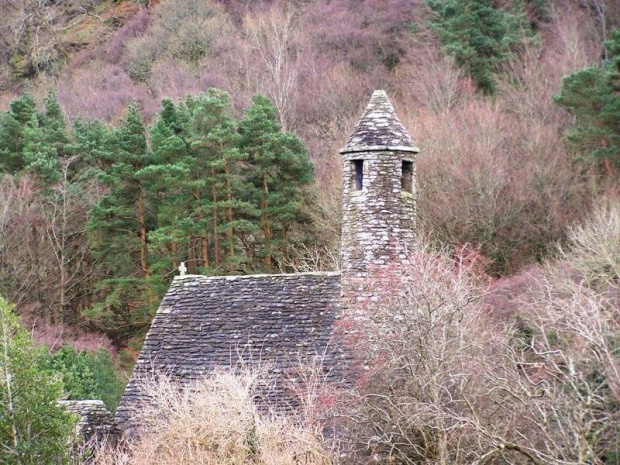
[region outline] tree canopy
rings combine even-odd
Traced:
[[[575,72],[565,77],[560,92],[555,98],[555,102],[573,115],[575,124],[569,130],[566,135],[568,142],[581,154],[586,158],[601,163],[608,175],[617,176],[620,168],[620,29],[615,29],[606,43],[606,57],[600,65],[589,67]]]

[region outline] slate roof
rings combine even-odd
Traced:
[[[342,379],[347,357],[332,334],[337,318],[340,295],[340,273],[303,273],[297,274],[214,277],[194,276],[176,277],[162,302],[152,323],[133,374],[116,413],[116,419],[121,429],[131,428],[132,413],[146,397],[138,388],[135,380],[146,373],[167,373],[184,383],[219,366],[234,366],[240,357],[246,360],[273,363],[275,384],[261,394],[260,402],[286,409],[295,408],[297,404],[295,397],[286,387],[285,377],[299,365],[299,357],[318,355],[324,357],[324,368],[333,381]]]
[[[416,152],[420,151],[413,144],[411,138],[398,117],[385,91],[381,90],[375,90],[362,116],[357,123],[354,130],[345,147],[340,151],[342,153],[372,149],[377,150],[392,150],[397,149]]]

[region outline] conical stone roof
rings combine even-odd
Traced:
[[[375,90],[362,116],[356,125],[353,133],[341,153],[370,150],[396,150],[418,152],[419,150],[413,144],[410,136],[398,117],[384,90]]]

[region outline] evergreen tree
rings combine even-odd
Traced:
[[[187,110],[181,105],[178,110],[172,101],[165,99],[162,103],[163,109],[150,131],[150,139],[153,156],[153,164],[142,170],[140,174],[148,188],[151,196],[157,199],[158,205],[157,228],[149,233],[149,239],[153,245],[159,249],[160,258],[155,265],[156,273],[165,274],[176,269],[181,261],[187,261],[193,271],[196,262],[189,262],[187,252],[191,242],[191,238],[196,233],[191,223],[191,196],[184,181],[189,179],[191,163],[188,163],[187,125],[180,122],[177,114]]]
[[[0,120],[0,170],[13,174],[19,172],[24,166],[23,153],[26,142],[25,131],[33,122],[37,121],[37,115],[35,103],[32,97],[28,92],[24,92],[20,97],[11,101],[9,111],[3,114]]]
[[[97,168],[104,171],[110,167],[112,158],[109,153],[109,144],[110,136],[108,128],[102,123],[96,120],[93,121],[78,119],[74,121],[71,141],[71,145],[67,148],[71,154],[78,155],[81,160],[77,169],[81,171],[87,168]]]
[[[263,237],[263,247],[262,254],[266,271],[272,271],[274,267],[273,259],[283,254],[288,231],[293,224],[305,221],[302,206],[303,187],[311,183],[313,179],[313,168],[303,142],[293,134],[282,132],[277,119],[277,110],[266,97],[258,95],[254,97],[252,106],[245,112],[245,116],[240,125],[240,131],[242,136],[241,147],[247,154],[250,167],[248,179],[253,183],[253,195],[259,199],[260,225]]]
[[[246,259],[238,255],[235,233],[256,229],[255,225],[246,219],[255,209],[249,202],[241,198],[246,186],[241,170],[241,166],[246,156],[238,149],[239,139],[236,120],[230,115],[230,99],[227,93],[211,88],[207,93],[194,98],[189,97],[176,108],[170,101],[163,101],[163,109],[151,132],[151,143],[157,164],[141,172],[157,190],[161,199],[159,211],[159,229],[152,234],[154,240],[167,244],[174,259],[174,267],[179,260],[187,261],[191,272],[195,271],[196,263],[201,263],[204,272],[225,272],[234,269]]]
[[[12,308],[0,297],[0,463],[33,464],[31,465],[67,463],[71,435],[74,429],[75,419],[58,404],[62,394],[62,382],[40,367],[43,353],[34,346],[26,331],[20,327]]]
[[[227,93],[213,89],[209,91],[208,109],[217,117],[212,120],[206,133],[195,127],[204,136],[195,138],[193,146],[205,155],[210,162],[212,196],[211,200],[213,224],[213,233],[218,245],[221,241],[223,246],[219,254],[220,258],[218,264],[225,270],[233,270],[250,257],[237,257],[235,233],[249,233],[257,230],[256,221],[257,211],[252,203],[252,199],[246,196],[248,183],[242,172],[243,168],[247,168],[245,162],[247,155],[239,149],[240,139],[237,122],[230,114],[230,101]]]
[[[492,94],[496,89],[494,74],[502,63],[506,61],[512,51],[530,31],[526,16],[520,12],[510,13],[494,7],[490,0],[427,0],[428,5],[437,15],[431,24],[447,52],[455,57],[456,63],[466,71],[481,91]]]
[[[600,66],[594,66],[574,72],[564,78],[562,87],[559,95],[555,97],[555,102],[570,112],[575,117],[575,125],[567,132],[567,139],[579,152],[601,163],[608,175],[617,175],[620,164],[620,29],[616,29],[610,35],[610,40],[606,42],[607,58]]]
[[[101,179],[110,190],[109,194],[103,197],[95,210],[93,229],[102,229],[120,234],[110,246],[121,254],[127,254],[132,261],[138,250],[139,260],[139,270],[132,274],[144,277],[149,277],[147,236],[148,228],[148,201],[142,181],[136,174],[142,169],[150,165],[152,161],[151,155],[147,148],[145,129],[142,123],[138,106],[134,104],[128,108],[128,114],[119,128],[111,132],[106,143],[109,149],[100,153],[104,158],[99,162],[105,167]]]
[[[59,159],[67,155],[69,137],[63,113],[54,94],[50,93],[45,100],[45,111],[41,113],[37,112],[33,99],[27,92],[12,102],[9,112],[5,113],[0,121],[0,167],[12,174],[17,174],[23,171],[34,172],[44,184],[49,185],[56,181],[58,177]]]
[[[108,330],[119,329],[130,332],[139,327],[147,325],[156,302],[149,286],[150,273],[148,251],[148,232],[154,225],[154,216],[151,210],[151,202],[139,172],[152,163],[152,156],[147,147],[145,129],[142,123],[138,106],[131,104],[127,115],[118,129],[110,131],[105,141],[106,149],[99,152],[102,157],[99,163],[103,168],[99,177],[109,190],[91,210],[90,232],[96,255],[105,277],[98,285],[105,299],[95,305],[89,315]]]

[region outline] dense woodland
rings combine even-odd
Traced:
[[[0,5],[0,289],[5,348],[14,333],[16,350],[38,368],[23,377],[58,374],[49,389],[72,398],[98,397],[114,408],[122,388],[122,371],[130,370],[157,305],[182,261],[191,273],[222,274],[331,270],[338,266],[341,172],[339,152],[373,89],[385,88],[421,152],[418,161],[419,228],[429,262],[411,285],[425,296],[439,291],[448,303],[443,322],[459,314],[464,327],[479,328],[466,343],[462,328],[435,334],[431,320],[424,333],[399,333],[398,338],[412,342],[403,354],[388,343],[366,385],[342,395],[332,408],[352,420],[345,429],[367,448],[350,441],[343,447],[353,463],[362,463],[369,451],[405,463],[618,463],[618,415],[620,411],[619,380],[620,211],[618,205],[620,166],[620,4],[614,0],[206,0],[198,2],[187,0],[4,0]],[[469,369],[485,374],[490,391],[462,381],[465,362],[456,355],[465,345],[477,353],[480,364]],[[372,310],[424,320],[424,301],[395,301],[386,295],[384,308]],[[319,446],[307,464],[333,457],[317,429],[307,432]],[[491,315],[487,321],[461,319],[469,295],[479,314]],[[435,380],[436,385],[411,386],[402,371]],[[546,403],[536,401],[540,383],[555,380]],[[358,346],[372,349],[385,335],[378,329]],[[510,421],[492,423],[489,397]],[[423,359],[422,352],[434,362],[404,368],[395,361]],[[446,360],[423,347],[451,347]],[[522,406],[495,394],[501,391],[522,400]],[[512,329],[493,332],[490,321]],[[495,349],[493,357],[483,349],[484,339]],[[0,409],[12,397],[0,393]],[[448,405],[457,398],[470,409]],[[0,421],[0,437],[10,429]],[[21,333],[14,313],[29,334]],[[400,435],[385,428],[397,424]]]

